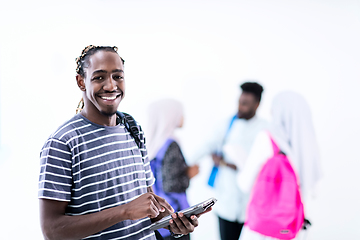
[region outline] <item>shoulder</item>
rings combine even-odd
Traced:
[[[58,146],[60,146],[60,148],[65,148],[67,145],[67,141],[74,131],[73,130],[82,126],[86,125],[86,123],[83,118],[81,118],[78,114],[73,117],[62,124],[48,137],[43,146],[43,148],[51,146],[53,147]]]
[[[231,125],[237,122],[238,122],[239,119],[233,116],[236,116],[234,115],[222,115],[224,116],[220,116],[218,120],[217,120],[213,126],[216,131],[216,135],[223,134],[228,130]]]
[[[258,132],[260,133],[261,131],[265,131],[269,129],[269,123],[266,119],[255,116],[252,120],[251,123],[252,128]]]
[[[120,117],[125,117],[128,122],[132,122],[137,124],[137,123],[132,115],[129,114],[124,112],[117,112]]]
[[[119,117],[124,117],[129,124],[131,126],[129,127],[134,126],[138,127],[140,131],[142,130],[141,125],[138,121],[136,121],[134,117],[128,113],[123,112],[119,112],[117,113],[121,116]]]
[[[165,153],[165,158],[171,156],[177,156],[182,155],[181,149],[178,143],[174,140],[169,144],[169,145]]]
[[[51,134],[50,138],[56,139],[60,140],[62,138],[72,130],[88,124],[85,120],[85,118],[81,117],[81,115],[80,114],[76,114],[70,119],[61,125]]]
[[[176,141],[172,141],[172,142],[169,146],[168,150],[175,150],[180,151],[180,147],[178,143]]]
[[[164,155],[163,162],[164,163],[173,164],[177,163],[178,164],[183,164],[185,161],[183,154],[179,145],[176,141],[172,141],[169,145]]]
[[[254,122],[259,125],[264,125],[264,126],[269,124],[269,121],[266,119],[261,117],[255,116],[254,118]]]
[[[230,123],[231,123],[234,117],[234,115],[224,114],[225,115],[221,114],[222,115],[214,115],[211,119],[211,121],[213,125],[218,127],[219,126],[226,126],[228,127]]]

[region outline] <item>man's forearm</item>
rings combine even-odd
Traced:
[[[40,199],[40,210],[41,228],[46,239],[78,239],[83,238],[103,230],[117,223],[127,219],[134,220],[145,218],[145,217],[154,218],[158,216],[160,212],[173,211],[172,207],[162,198],[151,192],[141,195],[130,202],[111,208],[106,209],[95,213],[77,216],[69,216],[65,214],[65,211],[68,203],[66,202],[44,199]],[[147,189],[152,192],[152,187]]]
[[[43,203],[48,200],[41,199],[40,202],[40,208],[43,207],[43,211],[41,211],[41,225],[42,229],[45,239],[59,239],[63,240],[68,239],[80,239],[89,236],[105,229],[115,224],[128,218],[125,209],[122,205],[91,214],[75,216],[70,216],[59,213],[46,214],[46,208],[52,207],[50,202]]]

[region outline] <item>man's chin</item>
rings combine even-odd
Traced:
[[[237,114],[237,117],[240,119],[246,119],[246,120],[250,118],[251,118],[249,114]]]
[[[238,113],[237,116],[240,120],[241,119],[245,118],[245,115],[243,114]]]

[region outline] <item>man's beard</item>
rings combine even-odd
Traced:
[[[253,110],[249,111],[244,113],[243,112],[241,113],[237,112],[239,113],[237,115],[239,119],[244,119],[248,120],[252,118],[255,114],[255,111],[251,111]]]
[[[110,117],[114,115],[114,113],[115,115],[117,111],[108,112],[104,111],[100,111],[101,114],[105,116]]]

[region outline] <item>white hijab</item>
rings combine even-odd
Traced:
[[[179,127],[183,119],[183,108],[182,104],[178,101],[173,99],[164,99],[154,102],[148,106],[148,111],[147,136],[147,146],[149,158],[152,160],[160,149],[169,137],[175,139],[174,134],[175,129]]]
[[[282,151],[288,155],[292,163],[298,174],[300,182],[300,187],[303,195],[306,195],[312,191],[321,176],[319,157],[319,152],[312,120],[311,110],[309,106],[303,97],[297,93],[288,91],[278,94],[274,99],[272,105],[272,122],[270,131],[272,135]]]

